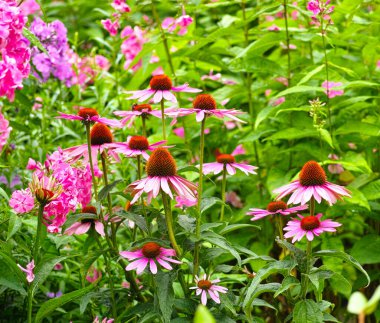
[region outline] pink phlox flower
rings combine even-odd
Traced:
[[[277,106],[285,102],[286,101],[285,97],[280,97],[276,99],[272,101],[271,100],[271,105],[273,106]]]
[[[61,263],[58,263],[54,266],[54,270],[62,270],[64,268],[62,264]]]
[[[240,198],[237,194],[236,192],[232,191],[230,192],[226,192],[225,198],[227,203],[231,204],[233,207],[238,208],[243,208],[243,204]]]
[[[35,96],[33,107],[32,105],[32,110],[36,111],[37,110],[41,109],[43,106],[43,99],[41,97],[37,96],[36,98]]]
[[[107,20],[101,20],[101,22],[104,28],[109,32],[111,36],[116,36],[118,32],[119,26],[120,28],[119,20],[117,19],[113,22],[109,19],[105,19]]]
[[[10,134],[12,127],[9,126],[9,122],[4,116],[1,112],[1,108],[0,111],[0,154],[3,148],[6,144]]]
[[[172,18],[173,17],[168,17],[163,20],[161,25],[163,29],[164,29],[171,33],[175,31],[178,27],[180,29],[179,30],[177,34],[181,36],[187,33],[187,29],[189,25],[193,22],[193,18],[186,14],[185,9],[183,6],[182,15],[176,19]]]
[[[34,0],[26,0],[21,3],[20,7],[24,15],[31,15],[35,13],[39,13],[41,12],[40,5]]]
[[[29,212],[33,209],[35,204],[33,195],[32,194],[29,188],[22,190],[17,190],[13,192],[9,202],[10,207],[17,213],[19,214],[23,214]]]
[[[206,306],[207,302],[207,293],[215,303],[220,304],[220,300],[219,293],[223,293],[223,294],[227,293],[228,289],[224,287],[217,285],[216,284],[220,282],[220,279],[210,280],[208,279],[210,279],[205,273],[202,280],[197,276],[195,276],[195,278],[196,286],[192,287],[189,288],[191,289],[195,289],[195,292],[197,296],[201,295],[201,303]]]
[[[334,88],[343,86],[343,83],[341,82],[337,82],[325,81],[322,83],[322,87],[326,89],[325,93],[329,98],[333,98],[337,96],[341,96],[344,94],[344,90],[342,89],[334,89]]]
[[[274,211],[269,211],[271,210],[265,209],[252,208],[245,214],[252,216],[251,221],[256,221],[261,219],[270,215],[275,215],[277,214],[285,216],[294,213],[305,210],[309,207],[306,205],[302,205],[294,207],[287,207],[285,203],[284,204],[284,208],[278,209]]]
[[[201,76],[201,80],[204,80],[209,79],[215,81],[220,80],[222,76],[221,73],[213,74],[213,70],[210,70],[209,74],[207,75],[205,75]]]
[[[172,130],[175,135],[181,138],[184,138],[185,136],[185,131],[183,127],[178,127],[180,128],[176,128]]]
[[[86,276],[86,280],[91,283],[95,282],[98,278],[102,277],[102,274],[100,270],[98,270],[94,267],[90,267],[90,268]]]
[[[176,196],[176,198],[175,198],[177,203],[175,205],[176,208],[180,208],[189,207],[195,206],[197,203],[197,199],[188,199],[180,196]]]
[[[137,26],[133,28],[131,26],[127,26],[122,30],[121,35],[123,42],[121,46],[121,50],[126,60],[124,65],[124,69],[129,69],[130,65],[134,59],[141,51],[145,42],[147,42],[148,38],[145,38],[146,31]],[[132,67],[132,70],[135,71],[139,69],[142,65],[142,61],[140,59],[137,64]]]
[[[329,219],[321,221],[322,214],[320,213],[315,216],[303,216],[298,214],[299,219],[293,219],[289,221],[283,230],[287,231],[284,236],[285,238],[289,238],[293,237],[292,242],[300,241],[305,235],[308,241],[312,241],[314,238],[314,236],[318,236],[324,232],[336,232],[336,228],[342,225],[337,222],[333,221]]]
[[[144,271],[148,264],[149,264],[150,273],[155,274],[158,272],[157,263],[167,270],[172,270],[173,268],[169,263],[181,264],[183,262],[170,258],[176,256],[176,253],[174,249],[168,249],[161,246],[154,242],[148,242],[139,249],[134,251],[121,251],[120,254],[123,257],[128,259],[128,261],[131,261],[125,269],[127,271],[136,269],[137,276],[139,275]]]
[[[232,175],[236,174],[236,169],[239,169],[247,175],[252,174],[257,174],[254,170],[258,167],[236,162],[234,156],[245,153],[245,151],[241,144],[237,147],[236,147],[232,154],[220,154],[219,152],[216,158],[217,162],[207,163],[203,164],[203,174],[207,175],[208,174],[213,173],[214,175],[221,173],[225,168],[228,174]]]
[[[168,146],[162,146],[162,145],[166,143],[166,140],[160,141],[149,145],[147,138],[140,136],[129,136],[126,143],[119,142],[117,143],[112,143],[108,146],[114,148],[114,153],[120,153],[128,157],[136,157],[142,155],[147,161],[149,158],[149,154],[148,156],[147,151],[152,151],[156,149],[156,148],[160,146],[165,147],[163,148],[168,148]]]
[[[125,0],[113,0],[113,3],[111,5],[114,9],[122,13],[126,13],[131,11],[129,6],[128,5]]]
[[[267,28],[268,31],[276,31],[276,32],[281,30],[280,27],[279,27],[275,24],[272,25]]]
[[[34,281],[35,276],[33,272],[34,267],[35,269],[34,259],[29,263],[27,264],[26,268],[23,268],[21,265],[17,264],[17,265],[22,271],[26,273],[26,278],[29,284],[30,283]]]
[[[153,76],[150,82],[150,88],[144,90],[130,91],[126,91],[127,94],[131,94],[133,95],[126,99],[138,99],[139,103],[147,100],[153,96],[153,103],[158,103],[165,99],[174,103],[178,102],[176,98],[172,92],[180,92],[195,93],[200,92],[203,90],[189,87],[188,83],[175,87],[172,84],[172,82],[169,77],[163,74],[164,75],[157,75]]]
[[[328,167],[329,172],[332,174],[339,174],[343,172],[344,170],[343,166],[340,164],[329,164]],[[339,160],[339,156],[338,156],[335,154],[329,154],[328,157],[331,160]]]
[[[177,27],[176,24],[176,20],[172,17],[166,17],[162,22],[161,24],[162,28],[169,31],[169,32],[173,32]]]
[[[58,112],[59,116],[54,117],[60,119],[74,120],[78,120],[84,122],[91,122],[104,124],[112,127],[121,128],[122,124],[117,120],[108,119],[108,118],[101,117],[98,115],[91,116],[87,116],[83,117],[79,115],[66,114],[61,112]]]

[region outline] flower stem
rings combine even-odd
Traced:
[[[331,135],[333,130],[332,127],[331,115],[331,111],[329,101],[329,95],[330,91],[329,86],[329,70],[327,52],[326,48],[325,35],[326,30],[324,30],[323,23],[323,17],[321,17],[321,34],[323,47],[325,64],[326,82],[327,83],[326,88],[326,105],[328,110],[329,128]],[[327,25],[326,28],[327,30]]]
[[[204,149],[204,139],[205,123],[206,119],[205,116],[201,123],[200,144],[199,163],[200,161],[199,172],[199,176],[197,200],[196,231],[196,237],[198,241],[195,244],[194,251],[193,268],[194,266],[193,273],[194,276],[198,274],[199,266],[199,262],[200,242],[199,243],[200,238],[201,214],[201,203],[203,183],[203,171]]]
[[[144,137],[147,137],[146,124],[146,119],[143,115],[142,118],[142,133]]]
[[[284,14],[285,26],[286,40],[287,64],[287,73],[288,87],[290,87],[291,75],[291,71],[290,67],[291,62],[290,57],[290,48],[289,50],[290,42],[289,32],[288,23],[287,0],[283,0]]]
[[[308,240],[307,242],[306,257],[306,274],[302,276],[301,283],[301,294],[303,299],[306,299],[308,288],[309,276],[311,268],[312,245],[311,241]]]
[[[142,209],[142,212],[144,216],[146,223],[149,237],[151,235],[150,226],[145,208],[145,205],[143,197],[141,195],[140,200],[141,205]],[[137,161],[138,175],[138,179],[141,180],[142,174],[142,162],[141,155],[137,155]],[[136,229],[136,226],[135,227]]]
[[[27,317],[28,318],[27,321],[28,323],[32,323],[32,318],[33,300],[32,289],[30,285],[29,284],[28,293]]]
[[[86,130],[87,140],[88,150],[89,160],[91,171],[93,185],[94,189],[94,193],[96,201],[98,201],[98,198],[97,185],[94,170],[92,156],[91,144],[90,129],[90,124],[88,123],[86,123]]]
[[[278,215],[280,214],[276,215],[275,214],[275,219],[279,235],[281,240],[284,240],[283,229],[283,222],[282,215]]]
[[[223,171],[222,185],[221,192],[222,205],[221,208],[220,221],[223,221],[224,217],[225,206],[225,202],[226,198],[225,199],[226,183],[226,175],[227,173],[226,168],[226,164],[224,164]]]
[[[169,238],[178,258],[180,258],[182,253],[182,252],[176,241],[173,226],[173,220],[170,200],[165,192],[162,191],[162,199],[164,207],[166,223],[168,232]]]
[[[162,126],[163,140],[166,140],[166,136],[165,121],[164,108],[165,110],[164,105],[164,99],[162,99],[161,102],[161,110]]]
[[[35,241],[33,249],[33,258],[36,265],[39,261],[39,254],[40,244],[42,239],[42,235],[45,235],[46,233],[46,229],[44,233],[43,217],[44,205],[45,204],[40,204],[39,207],[38,214],[38,218],[36,236]]]

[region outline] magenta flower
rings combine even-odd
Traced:
[[[145,191],[148,195],[147,203],[150,203],[152,198],[155,198],[162,191],[167,194],[173,199],[173,192],[177,195],[190,200],[196,199],[197,186],[191,182],[177,175],[176,162],[167,149],[163,148],[157,148],[151,155],[147,163],[146,170],[148,177],[142,179],[134,182],[127,187],[127,191],[131,191],[133,197],[131,204],[135,203]]]
[[[131,91],[125,92],[133,95],[127,99],[138,99],[139,103],[146,100],[153,96],[153,102],[156,103],[160,102],[164,99],[175,103],[178,101],[172,92],[187,92],[192,93],[201,92],[201,90],[189,87],[187,83],[177,87],[173,87],[171,79],[166,75],[154,75],[150,81],[150,88],[145,90]]]
[[[220,80],[222,76],[221,73],[213,74],[213,70],[210,70],[209,74],[207,75],[205,75],[201,76],[201,80],[205,80],[208,79],[215,81]]]
[[[33,272],[34,266],[35,268],[34,260],[31,261],[31,262],[27,264],[26,268],[23,268],[21,265],[17,264],[17,265],[22,271],[26,273],[26,278],[29,283],[33,282],[35,276]]]
[[[90,267],[90,268],[86,276],[86,280],[91,283],[95,282],[95,281],[101,277],[102,277],[102,274],[100,270],[98,270],[94,267]]]
[[[111,5],[113,8],[121,13],[131,12],[129,11],[131,11],[129,6],[127,5],[125,0],[113,0],[113,3]]]
[[[208,304],[207,303],[207,294],[209,295],[214,302],[220,304],[220,300],[219,293],[223,293],[223,294],[227,293],[228,289],[225,287],[219,286],[215,284],[220,282],[220,279],[217,279],[210,281],[206,274],[205,273],[203,279],[201,279],[197,276],[195,276],[196,286],[192,287],[189,288],[197,290],[195,291],[197,296],[201,295],[201,303],[204,305]]]
[[[231,204],[233,207],[238,208],[243,208],[243,204],[240,198],[237,194],[236,192],[232,191],[230,192],[226,192],[225,198],[227,203]]]
[[[332,174],[339,174],[343,172],[344,170],[343,166],[340,164],[329,164],[328,167],[328,171]],[[339,157],[335,154],[329,154],[328,157],[331,160],[339,160]]]
[[[75,235],[80,235],[88,232],[88,230],[92,227],[94,227],[97,232],[102,236],[105,236],[104,227],[103,223],[101,222],[97,219],[84,219],[80,222],[77,222],[73,224],[68,228],[65,230],[65,234],[70,235],[77,234]],[[97,215],[96,207],[92,206],[87,206],[83,208],[81,213],[89,213]]]
[[[215,173],[215,175],[221,173],[225,168],[228,174],[233,175],[236,173],[236,169],[243,171],[246,175],[251,174],[257,174],[254,170],[258,167],[240,163],[236,163],[234,156],[246,153],[241,144],[230,154],[218,154],[216,158],[217,161],[212,163],[207,163],[203,164],[203,174]]]
[[[245,214],[253,216],[250,221],[254,221],[259,220],[269,215],[273,215],[277,214],[284,215],[284,216],[304,210],[308,208],[308,206],[306,205],[302,205],[294,207],[289,208],[285,202],[281,201],[277,201],[275,202],[270,202],[268,205],[266,210],[262,209],[252,208]]]
[[[171,18],[173,17],[168,17],[163,20],[161,25],[163,29],[167,30],[171,33],[175,31],[178,27],[180,29],[179,30],[177,34],[181,36],[187,33],[187,27],[193,22],[193,18],[186,14],[185,9],[183,6],[182,11],[182,15],[177,19]]]
[[[314,238],[314,236],[318,236],[324,232],[334,232],[337,230],[334,228],[341,226],[341,224],[337,222],[328,219],[320,222],[322,215],[321,213],[314,216],[305,216],[297,215],[301,220],[297,219],[293,219],[288,222],[286,227],[282,230],[287,231],[283,237],[288,238],[293,237],[292,242],[299,241],[306,235],[307,240],[312,241]]]
[[[317,162],[313,161],[309,161],[303,166],[298,179],[273,191],[275,193],[279,195],[275,198],[278,200],[291,193],[293,193],[286,204],[305,204],[313,197],[319,204],[323,198],[331,205],[344,196],[350,197],[350,192],[343,187],[329,182],[327,181],[325,172]]]
[[[114,321],[114,319],[113,318],[109,318],[109,319],[106,317],[102,319],[104,320],[100,321],[100,319],[98,317],[97,315],[93,322],[94,323],[113,323]]]
[[[196,112],[196,121],[201,122],[206,116],[214,116],[221,119],[225,118],[229,118],[239,122],[245,123],[245,121],[239,119],[235,116],[244,113],[238,110],[232,109],[218,109],[215,100],[211,95],[207,94],[200,94],[194,99],[193,104],[193,109],[178,109],[178,116],[185,116]]]
[[[99,123],[104,124],[109,126],[121,128],[122,126],[120,122],[116,120],[107,119],[107,118],[100,117],[98,113],[95,109],[91,108],[80,107],[79,112],[78,110],[78,115],[64,114],[66,113],[58,112],[60,116],[55,117],[58,118],[70,120],[79,120],[83,122],[84,124],[91,123]]]
[[[268,31],[276,31],[276,32],[281,30],[280,27],[279,27],[275,24],[272,25],[267,28]]]
[[[321,86],[327,90],[325,92],[328,97],[329,98],[333,98],[337,96],[341,96],[344,94],[344,90],[342,89],[338,90],[333,88],[340,87],[344,84],[341,82],[332,82],[324,81]]]
[[[161,110],[152,110],[151,104],[139,104],[141,105],[134,104],[132,107],[132,111],[115,111],[114,114],[120,117],[124,117],[119,122],[124,126],[126,123],[128,128],[132,126],[136,117],[140,117],[146,119],[150,116],[153,116],[157,118],[161,119]],[[168,117],[175,118],[178,116],[178,109],[172,108],[165,108],[164,115]]]
[[[107,20],[101,20],[101,22],[104,28],[109,32],[111,36],[116,36],[120,25],[118,20],[116,20],[113,22],[109,19],[105,19]]]
[[[1,108],[0,111],[0,154],[3,148],[6,144],[9,137],[10,133],[12,129],[13,128],[9,127],[9,122],[4,116],[1,112]]]
[[[40,5],[34,0],[26,0],[21,3],[20,7],[24,15],[31,15],[37,12],[38,14],[41,10],[40,9]]]
[[[31,193],[29,188],[25,190],[17,190],[13,192],[10,201],[9,199],[9,204],[10,206],[16,213],[21,214],[29,212],[34,208],[34,199]]]
[[[175,201],[176,199],[177,204],[175,204],[175,207],[179,208],[190,207],[195,206],[197,203],[197,199],[188,199],[180,196],[176,196]]]
[[[149,40],[143,36],[147,33],[137,25],[133,28],[130,26],[126,26],[122,31],[120,35],[123,40],[121,47],[121,51],[124,55],[125,59],[124,69],[128,70],[130,66],[135,57],[140,53],[143,47],[144,43]],[[142,61],[139,59],[138,63],[131,67],[134,72],[139,69],[142,65]]]
[[[159,146],[165,143],[167,141],[160,141],[153,144],[149,144],[147,138],[143,136],[129,136],[126,143],[112,143],[107,146],[114,148],[114,152],[123,154],[128,157],[136,157],[141,155],[147,160],[150,158],[146,151],[153,151]]]
[[[136,273],[139,275],[144,271],[148,264],[151,273],[156,274],[157,272],[157,266],[156,262],[163,267],[168,270],[172,270],[173,269],[169,262],[179,264],[181,264],[181,262],[177,260],[170,258],[177,255],[174,249],[170,249],[164,248],[154,242],[148,242],[143,245],[142,248],[134,251],[121,251],[120,254],[123,257],[128,259],[129,261],[136,260],[130,263],[129,263],[125,270],[128,271],[136,269]]]

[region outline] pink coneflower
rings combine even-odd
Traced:
[[[80,222],[76,222],[70,226],[70,227],[65,230],[65,234],[70,235],[77,234],[75,235],[80,235],[88,232],[91,227],[94,227],[97,232],[102,236],[106,235],[105,234],[104,229],[104,225],[97,219],[87,218],[89,219],[84,219]],[[92,214],[97,215],[96,207],[92,206],[87,206],[83,208],[81,213],[88,213]]]
[[[285,202],[281,201],[274,201],[276,202],[271,202],[267,205],[267,209],[266,210],[262,209],[252,208],[245,214],[253,216],[250,221],[255,221],[263,218],[269,215],[273,215],[278,214],[283,215],[287,215],[301,211],[306,209],[309,207],[306,205],[302,205],[294,207],[289,208]]]
[[[207,303],[207,294],[209,295],[214,302],[220,304],[219,292],[225,294],[229,290],[225,287],[219,286],[215,284],[220,282],[220,279],[217,279],[210,281],[206,274],[205,273],[203,279],[201,279],[197,276],[195,276],[196,286],[192,287],[189,288],[197,290],[195,291],[197,296],[201,295],[201,303],[204,305],[208,304]]]
[[[238,110],[232,109],[218,109],[215,99],[211,95],[207,94],[199,94],[193,101],[193,109],[179,109],[179,116],[185,116],[196,112],[196,121],[201,122],[206,116],[214,116],[218,118],[222,119],[226,117],[235,120],[239,122],[245,123],[245,121],[239,119],[235,116],[244,113]]]
[[[135,260],[128,265],[124,270],[128,271],[136,269],[136,272],[138,275],[142,273],[149,263],[150,272],[156,275],[157,271],[157,266],[156,262],[163,267],[168,270],[172,270],[173,269],[169,262],[179,264],[181,264],[181,262],[177,260],[170,258],[177,255],[174,249],[170,249],[164,248],[158,244],[154,242],[148,242],[143,245],[142,248],[134,251],[121,251],[120,254],[121,256],[126,258],[130,261]]]
[[[161,190],[167,194],[173,199],[173,190],[176,195],[181,196],[187,199],[196,199],[196,194],[197,186],[191,182],[177,175],[177,170],[175,161],[167,149],[163,148],[157,148],[151,155],[147,163],[146,170],[148,177],[142,179],[134,182],[128,186],[127,190],[131,192],[134,197],[131,202],[131,204],[135,203],[144,192],[148,194],[147,202],[150,203],[151,199],[157,197]]]
[[[141,155],[147,160],[150,158],[146,151],[153,151],[159,146],[165,143],[167,141],[160,141],[153,144],[149,144],[147,138],[143,136],[129,136],[126,143],[116,143],[110,144],[107,146],[114,148],[114,152],[123,154],[128,157],[136,157]]]
[[[298,179],[273,191],[275,193],[279,195],[275,198],[278,200],[291,193],[293,193],[287,203],[290,204],[305,204],[313,197],[319,204],[323,198],[331,205],[344,196],[350,197],[350,192],[343,187],[329,182],[327,181],[325,172],[321,166],[315,161],[309,161],[303,166]]]
[[[17,265],[22,271],[26,273],[26,278],[29,283],[33,282],[35,276],[33,272],[34,266],[35,268],[34,260],[31,261],[31,262],[27,264],[26,268],[23,268],[21,265],[17,264]]]
[[[145,90],[131,91],[125,92],[133,95],[127,99],[138,99],[139,103],[146,100],[153,96],[153,102],[156,103],[160,102],[164,99],[175,103],[178,101],[172,92],[185,92],[194,93],[201,92],[201,89],[192,88],[186,83],[182,85],[177,87],[173,87],[171,79],[167,75],[163,74],[163,75],[154,75],[150,81],[150,88]]]
[[[334,232],[337,230],[334,228],[341,226],[341,224],[337,222],[328,219],[320,222],[322,215],[321,213],[314,216],[305,216],[297,215],[301,220],[297,219],[293,219],[288,222],[286,226],[283,230],[288,232],[283,237],[288,238],[293,237],[292,242],[299,241],[306,235],[307,240],[312,241],[314,238],[314,236],[318,236],[324,232]]]
[[[61,112],[57,112],[61,115],[56,117],[57,118],[65,119],[70,120],[79,120],[83,122],[84,124],[93,123],[99,123],[104,124],[109,126],[121,128],[122,126],[120,122],[116,120],[107,119],[107,118],[100,117],[98,113],[95,109],[91,108],[87,108],[81,107],[79,110],[77,115],[67,114]]]
[[[211,173],[218,174],[222,172],[225,167],[228,174],[233,175],[236,173],[236,169],[243,171],[246,175],[251,174],[257,174],[254,170],[258,167],[240,163],[236,163],[234,156],[245,153],[245,152],[241,144],[230,154],[218,154],[216,158],[217,161],[212,163],[207,163],[203,164],[203,174],[207,174]]]

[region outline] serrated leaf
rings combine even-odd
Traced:
[[[102,188],[98,195],[99,201],[100,201],[104,200],[111,191],[115,188],[117,184],[123,181],[124,180],[117,180],[113,182]]]
[[[38,38],[30,31],[25,27],[24,26],[22,33],[23,31],[23,36],[28,39],[31,43],[31,44],[35,46],[42,52],[49,56],[49,54]]]
[[[258,225],[246,224],[231,224],[233,225],[229,225],[222,229],[219,233],[220,235],[224,235],[234,231],[236,230],[243,229],[248,229],[248,228],[252,229],[256,229],[261,230],[261,227],[257,226]]]
[[[20,269],[12,258],[4,252],[0,251],[0,286],[5,286],[8,288],[18,291],[20,294],[25,295],[27,294],[23,286],[26,281],[26,277],[24,273]]]
[[[293,323],[322,323],[323,321],[323,314],[319,307],[317,303],[316,303],[312,300],[306,299],[308,300],[304,300],[297,302],[294,308],[293,315]]]
[[[148,227],[146,221],[144,217],[140,215],[134,213],[128,212],[124,210],[121,210],[114,213],[114,214],[123,218],[129,219],[130,220],[134,222],[139,228],[145,232],[149,231],[148,230]]]
[[[287,290],[293,287],[300,285],[300,283],[298,279],[290,275],[288,276],[286,276],[282,282],[281,286],[276,292],[274,295],[274,299],[275,298]]]
[[[165,272],[159,271],[155,276],[155,281],[157,288],[157,296],[160,310],[163,317],[163,322],[170,322],[172,312],[173,308],[174,298],[174,293],[172,284],[175,279],[177,275],[174,271],[169,272]]]

